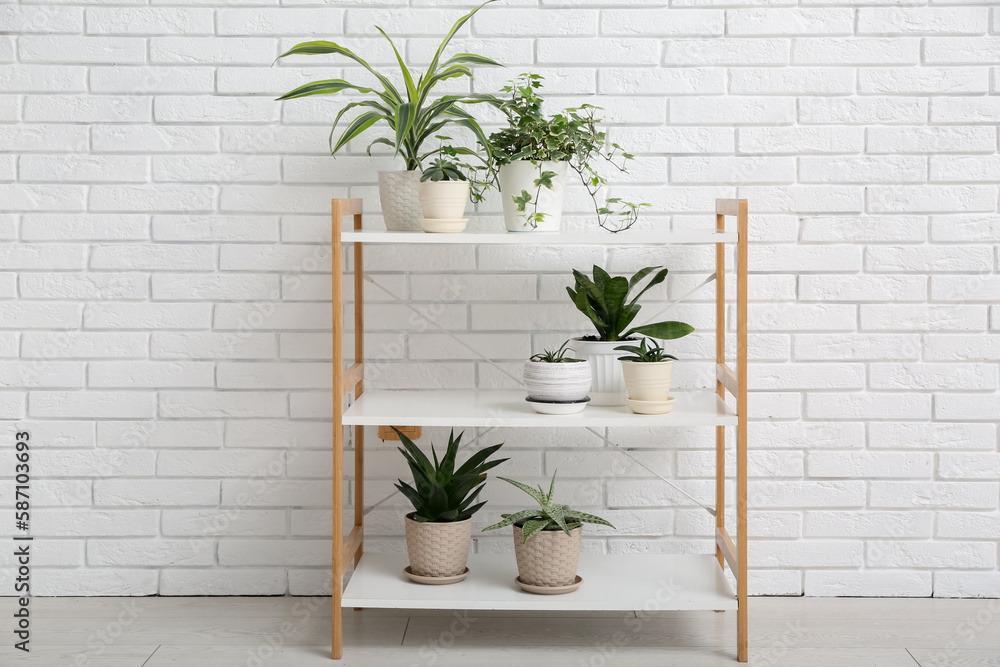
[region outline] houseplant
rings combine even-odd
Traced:
[[[536,74],[522,74],[502,89],[511,98],[492,102],[506,117],[509,126],[490,135],[487,149],[495,165],[503,202],[506,230],[511,231],[559,231],[568,169],[575,171],[590,194],[601,227],[614,231],[626,230],[636,221],[639,209],[649,205],[625,202],[618,198],[607,198],[602,205],[597,195],[608,182],[597,168],[603,164],[622,173],[627,172],[627,162],[634,157],[606,139],[606,133],[600,129],[601,120],[596,115],[600,108],[586,103],[546,118],[542,110],[543,99],[537,94],[543,77]]]
[[[433,462],[405,435],[393,426],[403,446],[398,449],[406,460],[413,477],[413,486],[399,479],[395,486],[413,505],[414,511],[406,515],[406,542],[410,565],[406,570],[406,575],[420,583],[442,584],[453,583],[464,579],[468,571],[466,566],[471,538],[471,517],[484,506],[485,502],[475,502],[486,481],[486,471],[509,459],[488,459],[502,447],[502,443],[479,450],[456,469],[456,459],[462,436],[450,434],[448,446],[443,457],[439,460],[432,444]]]
[[[567,291],[577,309],[586,315],[597,331],[597,335],[573,339],[575,350],[590,361],[593,376],[592,399],[594,405],[625,405],[625,388],[618,353],[615,348],[637,334],[665,340],[683,337],[695,330],[689,324],[675,321],[665,321],[636,326],[630,326],[642,308],[638,301],[648,290],[664,281],[669,269],[656,266],[643,268],[630,278],[609,275],[607,271],[595,265],[592,280],[579,271],[574,270],[575,288],[567,287]],[[652,277],[641,289],[638,284],[655,271]],[[630,299],[630,294],[637,289],[637,293]]]
[[[628,397],[627,405],[631,411],[640,414],[664,414],[670,412],[676,399],[669,396],[675,357],[666,353],[662,346],[654,342],[651,347],[647,348],[647,338],[643,338],[639,346],[629,345],[617,346],[615,350],[630,352],[630,356],[619,357],[621,364]]]
[[[605,525],[614,528],[609,521],[594,515],[573,510],[567,506],[553,502],[556,475],[554,474],[547,494],[540,486],[535,488],[507,478],[500,478],[525,492],[539,503],[540,508],[523,510],[512,514],[502,514],[502,520],[482,530],[487,531],[513,525],[515,553],[518,567],[518,584],[530,592],[549,593],[566,593],[576,589],[583,582],[577,575],[577,568],[581,547],[582,523]]]
[[[361,65],[377,79],[379,86],[361,86],[339,79],[320,80],[303,85],[276,99],[286,100],[315,95],[331,95],[350,90],[359,93],[363,99],[349,102],[337,113],[330,135],[330,150],[334,155],[352,140],[374,126],[386,125],[390,134],[375,139],[368,145],[368,153],[375,144],[387,145],[404,158],[406,171],[379,171],[379,192],[386,225],[389,230],[418,230],[420,213],[418,186],[421,164],[441,150],[424,150],[423,143],[448,124],[470,129],[484,147],[489,144],[477,121],[462,106],[496,99],[490,95],[468,94],[449,94],[433,100],[429,96],[439,82],[459,77],[472,77],[471,65],[501,66],[496,61],[478,54],[460,53],[442,63],[442,54],[454,36],[481,8],[496,0],[487,0],[455,22],[439,46],[426,72],[415,77],[406,66],[394,42],[381,28],[375,27],[389,43],[396,56],[405,90],[401,92],[387,77],[349,49],[330,41],[301,42],[280,56],[336,54],[350,59]],[[334,135],[341,118],[355,107],[361,110],[334,142]]]
[[[530,357],[523,366],[523,384],[527,394],[527,400],[535,410],[544,414],[571,414],[581,411],[590,399],[587,395],[591,386],[591,365],[585,360],[568,356],[570,349],[566,340],[556,351],[546,350]]]
[[[456,233],[463,231],[469,219],[463,217],[470,194],[469,182],[457,164],[444,157],[438,157],[423,172],[418,188],[419,197],[423,216],[420,220],[420,226],[426,232]]]

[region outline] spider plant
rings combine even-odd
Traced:
[[[311,82],[286,93],[277,99],[287,100],[316,95],[331,95],[353,90],[367,99],[349,102],[337,114],[330,133],[330,150],[335,155],[348,143],[374,126],[382,124],[387,125],[391,135],[376,138],[368,146],[369,155],[373,145],[384,144],[405,158],[406,170],[418,170],[425,159],[441,152],[440,148],[422,152],[423,143],[447,125],[456,125],[472,131],[480,143],[488,149],[489,143],[478,122],[461,105],[495,101],[494,96],[478,94],[453,94],[430,100],[430,94],[437,84],[446,80],[461,77],[472,77],[471,65],[503,66],[491,59],[477,54],[460,53],[442,62],[443,52],[457,32],[482,8],[497,0],[487,0],[456,21],[439,46],[426,72],[415,76],[405,64],[393,40],[377,25],[376,30],[390,43],[397,60],[406,90],[401,91],[384,75],[351,50],[332,41],[314,41],[299,43],[277,58],[281,59],[291,55],[318,55],[333,54],[345,57],[361,65],[376,78],[381,88],[357,85],[342,79],[330,79]],[[340,121],[347,112],[359,107],[364,110],[347,125],[335,142],[334,136]]]
[[[501,514],[502,521],[482,529],[485,531],[492,530],[516,524],[522,528],[524,543],[542,530],[561,530],[568,535],[571,530],[585,523],[605,525],[614,528],[612,524],[604,519],[594,515],[573,510],[567,506],[553,502],[556,474],[554,474],[547,494],[540,486],[535,488],[508,478],[500,478],[525,492],[539,503],[540,508],[524,510],[511,514]]]

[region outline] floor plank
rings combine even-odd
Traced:
[[[916,660],[921,667],[1000,667],[1000,650],[980,649],[910,649],[910,653]]]
[[[82,644],[71,646],[55,646],[45,645],[40,638],[33,634],[28,653],[6,646],[0,648],[0,665],[10,666],[31,665],[41,665],[47,667],[86,665],[93,667],[141,667],[157,648],[157,645],[137,645],[100,644],[89,646]]]

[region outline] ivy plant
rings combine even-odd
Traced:
[[[565,161],[577,173],[592,199],[600,226],[614,232],[626,230],[636,222],[640,209],[650,204],[628,202],[616,197],[606,198],[601,204],[599,195],[608,182],[597,169],[602,165],[609,165],[620,173],[627,173],[627,163],[635,157],[608,139],[598,115],[602,108],[588,104],[569,108],[548,118],[542,111],[543,99],[537,92],[542,86],[543,77],[533,73],[525,73],[511,80],[502,90],[510,98],[490,102],[506,116],[507,127],[491,134],[487,149],[496,168],[518,160],[529,160],[533,163]],[[534,192],[523,190],[519,193],[508,193],[530,226],[536,227],[546,215],[537,211],[538,198],[542,188],[552,189],[556,172],[544,169],[533,182]]]

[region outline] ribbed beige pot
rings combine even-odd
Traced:
[[[641,362],[622,360],[621,365],[629,400],[660,402],[669,400],[674,364],[674,360],[667,360],[659,362]]]
[[[422,215],[419,193],[419,185],[421,174],[420,170],[378,171],[379,194],[382,212],[387,230],[394,231],[420,231],[419,219]]]
[[[582,527],[573,528],[568,536],[562,531],[541,531],[524,543],[522,529],[515,525],[513,531],[516,558],[520,580],[525,584],[539,586],[566,586],[575,582],[582,541]]]
[[[464,521],[441,523],[413,521],[411,513],[405,517],[405,529],[407,550],[411,572],[419,576],[436,577],[449,577],[462,574],[466,568],[471,541],[472,523],[471,518]]]

